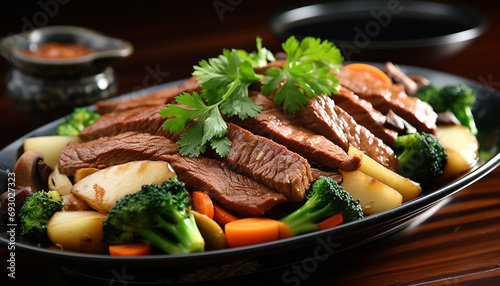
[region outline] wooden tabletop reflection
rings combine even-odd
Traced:
[[[286,6],[272,1],[228,1],[224,0],[204,1],[101,1],[32,1],[21,6],[11,1],[0,4],[0,37],[35,27],[51,25],[76,25],[91,28],[111,36],[131,41],[135,49],[133,56],[115,63],[114,67],[118,76],[119,94],[189,77],[193,66],[200,60],[218,55],[225,48],[238,48],[254,50],[256,36],[262,37],[265,46],[274,51],[280,51],[280,42],[267,27],[268,17],[282,8],[307,2],[303,1],[287,1]],[[424,214],[402,231],[351,250],[340,253],[303,271],[298,271],[292,280],[285,279],[280,272],[267,274],[237,283],[244,285],[268,284],[306,285],[500,285],[500,170],[496,170],[471,186],[455,194]],[[490,20],[488,30],[468,47],[451,58],[421,65],[477,81],[500,90],[500,9],[498,5],[491,6],[491,1],[465,1],[456,1],[474,5],[486,12]],[[18,254],[15,284],[35,282],[39,285],[85,285],[60,272],[56,266],[46,264],[39,258]],[[0,149],[33,129],[28,115],[16,111],[2,89],[0,93]],[[2,58],[0,62],[0,80],[2,84],[9,69],[8,63]],[[2,248],[2,269],[8,253]],[[3,269],[0,285],[13,280],[6,280]],[[51,2],[52,6],[40,6],[42,2]]]

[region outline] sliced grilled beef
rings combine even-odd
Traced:
[[[169,162],[175,171],[180,181],[191,187],[208,193],[212,200],[226,209],[236,214],[243,216],[261,216],[267,211],[277,204],[287,201],[285,195],[270,190],[266,187],[247,177],[229,170],[224,164],[216,160],[205,157],[192,158],[184,156],[174,156]]]
[[[100,101],[96,104],[96,111],[101,114],[108,113],[117,110],[123,110],[132,109],[138,107],[164,105],[168,103],[173,102],[174,98],[179,94],[180,90],[180,86],[176,86],[167,88],[148,94],[136,97],[121,99],[122,100]]]
[[[261,113],[256,117],[240,120],[234,116],[229,119],[240,126],[247,129],[255,134],[261,135],[283,145],[290,150],[299,154],[310,161],[334,169],[339,168],[348,171],[356,170],[360,164],[360,158],[348,156],[344,150],[325,137],[299,126],[287,117],[277,105],[269,98],[257,92],[250,92],[250,98],[263,108]]]
[[[360,98],[351,91],[344,87],[341,87],[338,93],[332,94],[331,97],[337,105],[350,114],[355,119],[357,123],[365,127],[377,137],[381,139],[388,146],[392,147],[397,136],[398,136],[398,132],[394,130],[385,127],[386,121],[386,116],[375,109],[373,107],[369,102]]]
[[[394,152],[390,147],[383,143],[383,141],[375,136],[367,129],[363,126],[358,124],[350,115],[338,106],[335,106],[334,108],[342,123],[349,139],[349,143],[354,147],[360,150],[373,159],[387,168],[396,172],[398,168],[398,161]]]
[[[334,139],[334,134],[340,133],[345,136],[348,143],[345,150],[348,150],[350,144],[364,152],[370,157],[391,170],[397,170],[397,160],[393,150],[362,125],[358,124],[350,115],[337,105],[335,104],[333,99],[324,95],[318,95],[317,97],[310,99],[310,103],[298,111],[293,118],[294,124],[301,124],[305,127],[314,131],[319,134],[324,135],[335,143]]]
[[[310,167],[307,160],[295,153],[290,151],[285,147],[263,137],[254,134],[236,125],[228,123],[228,137],[232,144],[230,154],[222,159],[232,169],[248,176],[263,184],[273,190],[286,195],[287,198],[292,201],[300,201],[304,199],[304,195],[312,179]]]
[[[179,135],[163,130],[163,123],[166,119],[161,116],[159,112],[166,105],[156,105],[152,106],[145,106],[124,110],[117,110],[103,115],[95,122],[87,127],[79,133],[79,137],[84,141],[94,140],[106,136],[112,136],[129,131],[135,131],[157,135],[162,135],[175,141],[177,140]]]
[[[170,140],[162,136],[153,136],[149,134],[134,132],[126,132],[110,137],[104,137],[83,143],[70,142],[61,152],[58,162],[59,170],[62,174],[69,175],[73,175],[76,170],[82,168],[101,168],[138,160],[158,160],[167,161],[170,156],[178,153],[178,146]]]
[[[236,214],[244,216],[260,216],[274,206],[287,200],[284,195],[273,191],[249,178],[230,170],[217,160],[204,157],[193,158],[181,156],[175,143],[165,137],[135,132],[127,132],[111,137],[105,137],[82,143],[69,143],[63,151],[59,159],[59,169],[62,174],[73,175],[77,169],[89,167],[102,168],[138,160],[166,161],[172,166],[180,181],[184,182],[187,186],[207,192],[215,202]]]
[[[344,129],[346,127],[342,124],[338,124],[340,120],[335,110],[335,102],[327,96],[319,95],[314,98],[311,98],[308,105],[298,110],[293,116],[294,123],[304,126],[304,127],[324,136],[340,147],[344,150],[347,151],[349,147],[349,139]]]
[[[437,115],[428,104],[415,97],[409,96],[406,94],[403,86],[399,84],[387,85],[375,80],[361,72],[344,69],[336,75],[342,85],[349,89],[362,98],[370,102],[374,108],[385,114],[390,110],[392,110],[416,128],[417,130],[431,133],[435,133],[436,129],[436,121]]]
[[[315,180],[319,178],[321,176],[327,177],[332,179],[341,185],[343,178],[341,173],[337,171],[328,171],[322,170],[315,168],[311,168],[311,169],[313,180]]]

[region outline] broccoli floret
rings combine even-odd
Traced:
[[[306,197],[306,202],[299,208],[290,214],[280,220],[287,225],[288,225],[294,235],[298,235],[304,233],[314,231],[319,229],[318,223],[338,213],[342,213],[344,222],[349,222],[363,218],[363,214],[362,209],[358,200],[354,200],[350,194],[341,186],[337,182],[330,178],[324,177],[319,177],[312,185]]]
[[[143,185],[140,191],[127,195],[116,202],[103,223],[103,242],[111,244],[125,244],[137,241],[145,242],[169,254],[178,254],[204,251],[205,242],[195,222],[194,217],[189,211],[191,202],[189,194],[182,183],[178,181],[176,177],[172,177],[160,185],[156,184]]]
[[[440,89],[433,85],[425,86],[414,95],[424,101],[428,102],[437,113],[448,111],[454,114],[461,124],[469,128],[469,129],[474,135],[478,132],[472,112],[472,106],[474,105],[476,98],[475,90],[460,82],[459,84],[447,85]]]
[[[476,95],[475,90],[463,84],[458,84],[456,85],[450,85],[446,86],[439,91],[439,96],[445,98],[446,102],[446,105],[450,107],[450,111],[454,114],[461,124],[469,128],[469,129],[473,134],[477,134],[478,131],[475,122],[472,112],[472,107],[474,104],[476,99]]]
[[[96,121],[100,117],[100,113],[93,112],[88,109],[84,107],[80,107],[73,110],[72,114],[67,117],[64,122],[58,125],[56,131],[56,135],[76,135],[86,127]]]
[[[54,213],[61,210],[63,206],[63,202],[58,192],[56,191],[52,191],[46,192],[42,190],[28,195],[20,210],[18,217],[20,218],[20,228],[21,230],[20,235],[25,238],[39,242],[48,242],[47,229],[48,222]]]
[[[395,139],[394,150],[397,157],[399,164],[398,172],[402,175],[420,183],[423,188],[429,187],[432,183],[435,177],[442,174],[447,162],[448,156],[443,145],[441,143],[433,134],[422,132],[417,132],[399,136]]]
[[[415,96],[431,105],[434,111],[439,113],[441,112],[445,112],[448,108],[445,104],[442,97],[438,96],[440,90],[438,87],[433,84],[428,84],[430,85],[425,86],[418,90],[418,92],[413,96]]]

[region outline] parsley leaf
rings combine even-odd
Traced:
[[[319,94],[331,95],[333,93],[337,92],[338,84],[335,74],[330,71],[330,69],[339,69],[339,65],[343,60],[339,49],[330,42],[311,37],[306,37],[300,42],[292,35],[282,46],[288,57],[286,62],[283,68],[273,67],[269,68],[266,72],[266,77],[262,80],[263,84],[261,91],[267,95],[271,94],[282,84],[281,88],[277,92],[273,99],[275,103],[283,106],[287,111],[294,112],[308,104],[309,99]]]
[[[242,119],[252,116],[256,116],[261,112],[261,107],[250,100],[248,96],[248,89],[250,84],[263,77],[254,72],[251,63],[240,59],[236,50],[223,50],[223,54],[215,58],[200,61],[199,66],[194,67],[194,73],[202,88],[201,95],[195,92],[191,95],[187,93],[177,96],[175,101],[181,105],[169,104],[159,112],[164,117],[170,117],[163,124],[164,129],[182,134],[178,143],[182,155],[198,156],[206,150],[206,143],[209,142],[214,150],[222,157],[228,156],[232,142],[227,138],[227,126],[223,118],[223,114],[229,117],[236,115]]]
[[[256,40],[257,51],[255,52],[248,53],[247,51],[243,50],[240,49],[236,50],[240,59],[245,60],[251,63],[252,67],[261,67],[267,65],[269,61],[270,62],[275,61],[275,58],[272,52],[262,46],[262,39],[259,37],[257,37]]]
[[[177,142],[181,155],[198,156],[206,150],[205,142],[227,136],[227,127],[216,105],[206,105],[201,97],[197,92],[193,92],[193,94],[185,93],[176,97],[176,101],[181,105],[169,104],[159,112],[164,117],[169,117],[163,124],[164,129],[173,132],[182,133],[180,140]]]
[[[340,51],[330,42],[310,37],[304,38],[301,42],[291,36],[282,46],[288,57],[283,68],[275,67],[268,68],[265,75],[255,74],[254,67],[264,66],[270,61],[275,61],[274,57],[270,51],[262,47],[262,40],[257,37],[257,51],[251,53],[241,50],[223,50],[222,54],[217,57],[200,61],[198,66],[194,66],[194,73],[202,88],[201,95],[196,92],[182,94],[176,97],[177,104],[169,104],[159,112],[164,117],[168,117],[163,125],[163,129],[182,134],[178,143],[182,155],[198,156],[206,150],[208,142],[221,157],[227,156],[230,152],[232,143],[227,137],[227,125],[223,117],[237,116],[242,119],[258,116],[262,108],[250,99],[248,93],[249,85],[261,79],[263,84],[261,91],[265,94],[272,94],[276,91],[274,101],[289,111],[294,112],[308,104],[309,99],[319,94],[329,95],[337,91],[338,81],[330,69],[339,69],[339,63],[343,61]]]

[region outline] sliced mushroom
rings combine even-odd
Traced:
[[[16,189],[21,189],[26,187],[30,187],[34,193],[35,192],[48,189],[47,185],[48,175],[53,171],[50,167],[43,162],[44,158],[43,154],[36,150],[28,150],[21,155],[16,164],[13,171],[15,175],[16,181]]]
[[[0,202],[0,210],[6,215],[13,211],[16,217],[17,217],[22,206],[27,196],[32,193],[31,187],[24,187],[26,188],[9,190],[5,192],[1,195]]]
[[[417,84],[418,88],[419,89],[430,84],[430,81],[426,78],[420,75],[409,75],[408,77],[412,80]]]
[[[386,121],[384,126],[398,132],[398,134],[404,134],[408,132],[412,133],[417,131],[415,127],[414,127],[409,123],[391,110],[390,110],[385,114],[386,116]]]
[[[69,178],[65,175],[60,173],[58,167],[58,165],[56,164],[53,171],[50,175],[48,179],[48,187],[50,191],[56,191],[61,195],[65,195],[69,194],[73,185]]]
[[[390,62],[386,62],[383,68],[384,72],[391,78],[396,82],[402,84],[404,87],[408,95],[412,95],[416,93],[417,92],[419,87],[418,87],[417,83],[405,74],[396,66]]]
[[[442,113],[438,113],[438,118],[437,116],[436,124],[441,125],[461,125],[460,121],[459,121],[453,113],[449,112],[440,112]]]

